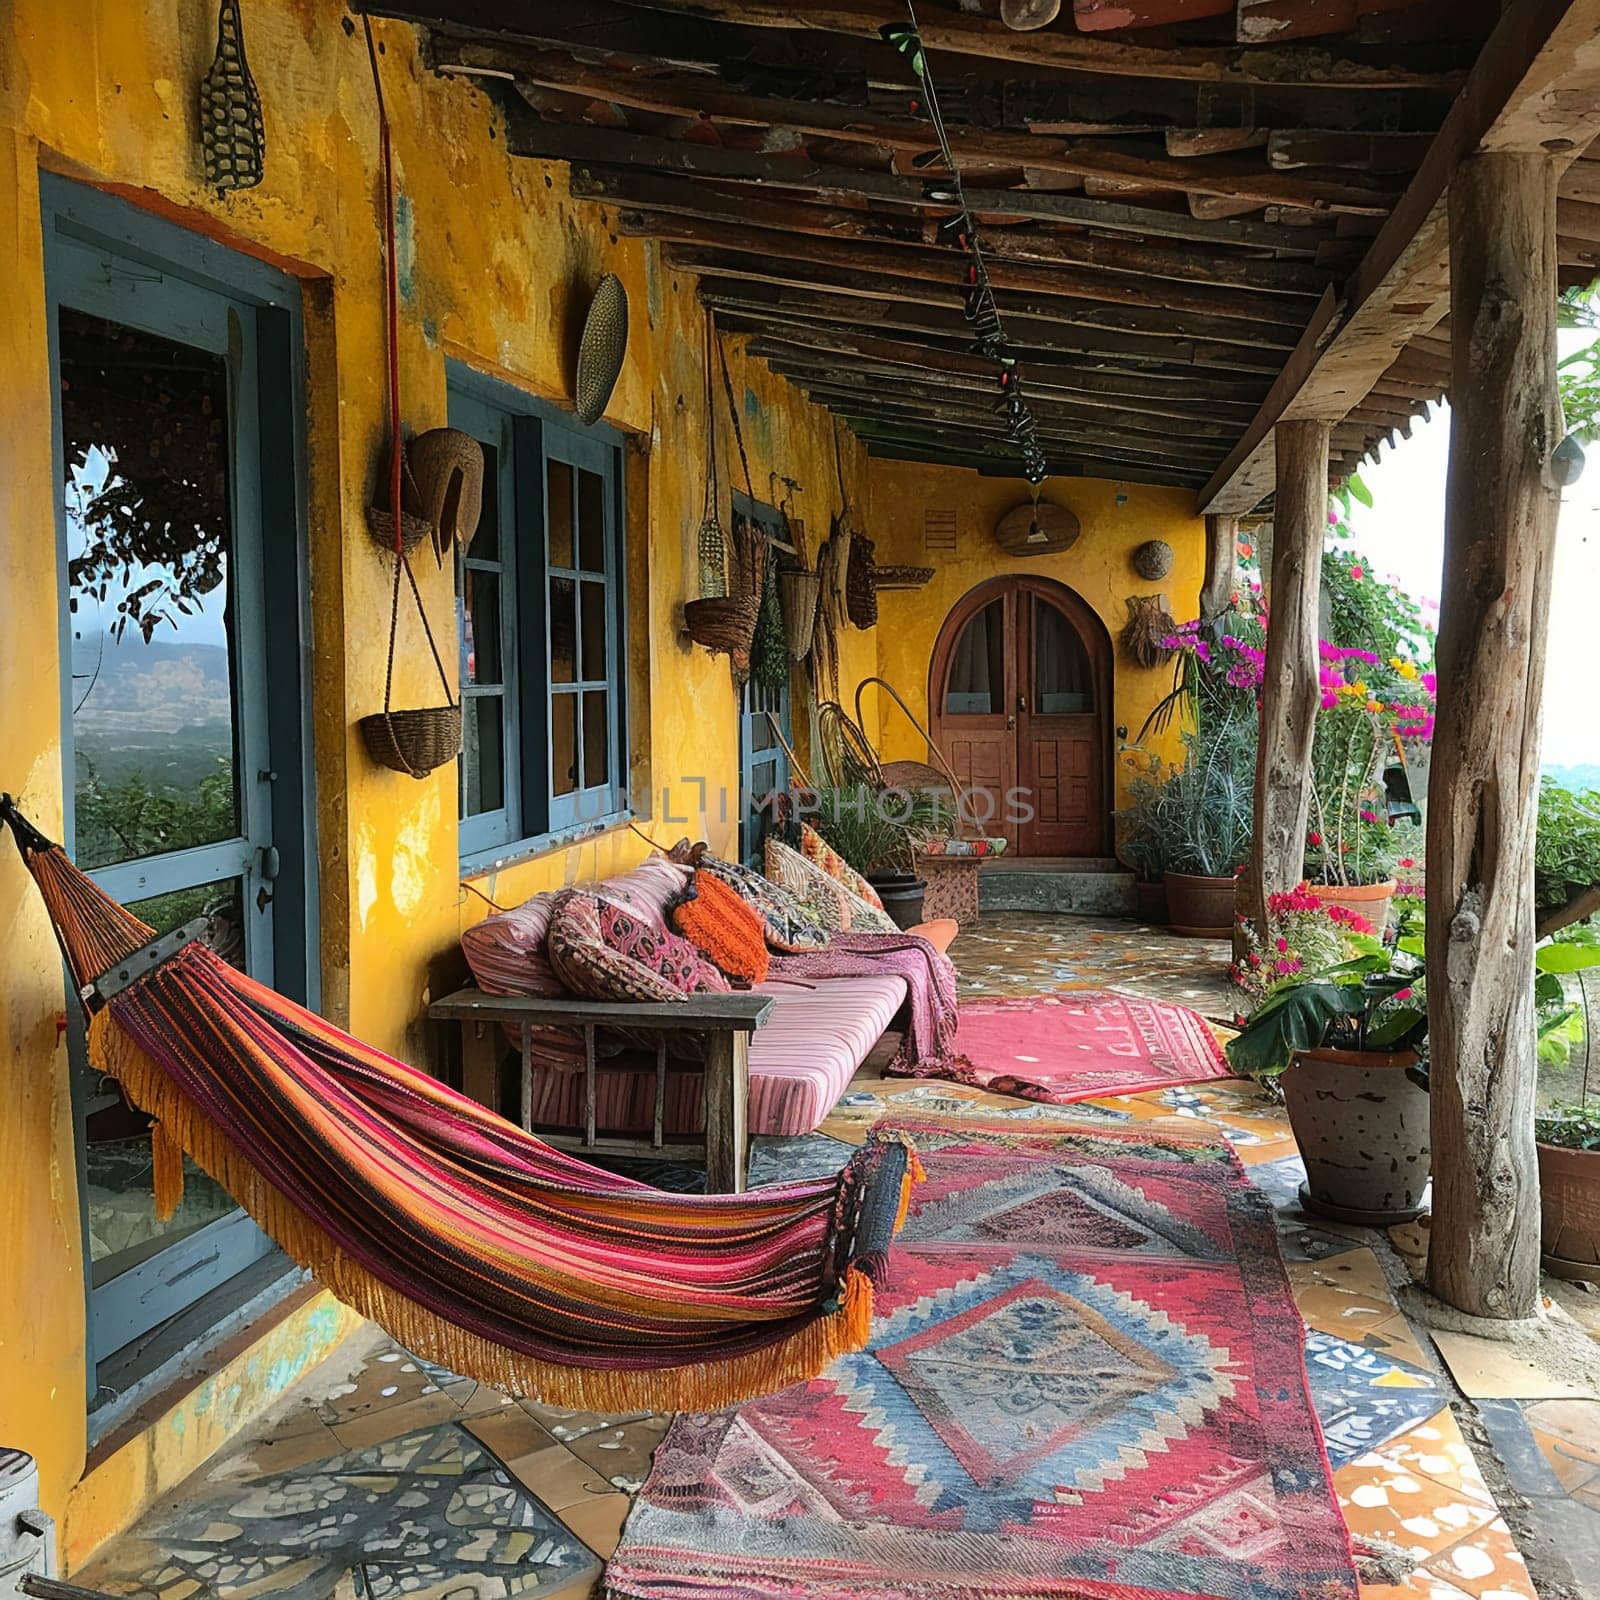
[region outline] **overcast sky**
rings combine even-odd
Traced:
[[[1559,524],[1546,675],[1543,760],[1560,765],[1600,763],[1600,710],[1597,706],[1596,600],[1600,598],[1600,446],[1591,446],[1588,468],[1575,486],[1565,492]],[[1440,407],[1428,422],[1413,426],[1412,438],[1383,449],[1379,463],[1362,468],[1361,477],[1373,493],[1373,509],[1355,505],[1351,521],[1361,547],[1380,576],[1395,576],[1412,594],[1438,599],[1443,555],[1444,490],[1449,438],[1449,409]]]

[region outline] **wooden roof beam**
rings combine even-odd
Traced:
[[[1600,131],[1600,0],[1511,0],[1401,202],[1380,231],[1337,302],[1328,294],[1249,429],[1202,491],[1199,508],[1210,513],[1245,513],[1273,489],[1272,434],[1281,420],[1334,420],[1347,414],[1394,363],[1415,335],[1435,328],[1447,309],[1449,270],[1445,196],[1451,176],[1462,158],[1480,149],[1544,149],[1556,160],[1572,160]]]
[[[1007,27],[997,15],[941,10],[918,18],[923,42],[930,51],[1092,74],[1190,82],[1246,85],[1283,84],[1332,89],[1451,88],[1460,80],[1458,71],[1413,69],[1380,52],[1297,46],[1291,49],[1190,46],[1167,47],[1131,43],[1054,28],[1022,33]],[[819,31],[875,40],[883,24],[904,22],[905,12],[890,0],[655,0],[637,0],[644,8],[745,26]]]

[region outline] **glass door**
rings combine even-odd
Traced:
[[[100,886],[162,932],[204,917],[209,941],[226,959],[270,984],[274,978],[274,901],[280,861],[273,828],[274,763],[269,722],[256,307],[59,228],[47,243],[63,532],[64,731],[67,843]],[[170,1222],[155,1218],[148,1120],[86,1063],[79,1039],[75,1058],[91,1312],[91,1366],[192,1303],[272,1248],[219,1186],[189,1164],[183,1202]]]

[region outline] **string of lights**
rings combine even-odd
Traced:
[[[911,1],[907,0],[908,24],[885,24],[879,35],[905,57],[922,87],[922,101],[938,146],[913,158],[913,166],[923,169],[941,164],[949,177],[930,178],[923,187],[926,200],[953,208],[938,224],[938,239],[962,251],[965,258],[961,281],[964,317],[973,329],[973,351],[996,366],[999,397],[994,410],[1006,419],[1008,435],[1020,452],[1025,479],[1036,488],[1047,478],[1045,455],[1039,442],[1037,423],[1025,399],[1020,366],[1007,341],[978,233],[966,200],[960,170],[954,158]]]

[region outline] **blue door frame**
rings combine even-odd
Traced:
[[[238,826],[236,837],[103,867],[94,876],[113,897],[127,901],[222,880],[240,880],[244,962],[253,974],[314,1008],[320,999],[309,661],[310,622],[303,437],[304,345],[299,288],[291,277],[105,195],[52,175],[40,175],[53,397],[61,394],[63,312],[95,318],[211,357],[227,375],[230,530],[228,630]],[[226,1213],[96,1283],[90,1270],[88,1193],[82,1206],[88,1307],[88,1389],[94,1396],[96,1366],[113,1353],[225,1283],[273,1248],[241,1210]],[[74,839],[73,639],[67,559],[69,528],[63,494],[57,492],[57,520],[66,841]],[[74,1017],[71,1041],[80,1187],[87,1191],[87,1118],[119,1103],[87,1065],[80,1021]],[[60,401],[52,402],[57,485],[65,483],[65,448]]]

